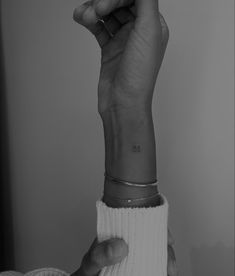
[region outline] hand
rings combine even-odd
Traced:
[[[98,276],[102,268],[116,264],[122,261],[128,254],[128,247],[125,242],[121,239],[113,239],[107,240],[101,243],[98,243],[97,239],[95,239],[84,258],[83,257],[82,263],[79,269],[75,272],[70,275],[73,276]]]
[[[164,55],[168,41],[169,35],[169,31],[163,16],[159,13],[157,0],[92,0],[85,3],[74,10],[74,20],[84,26],[94,34],[101,48],[102,57],[98,91],[98,109],[102,119],[106,111],[116,111],[129,109],[133,107],[135,109],[141,107],[151,107],[153,93],[156,80]]]
[[[101,243],[98,243],[96,238],[91,246],[88,252],[84,257],[82,261],[81,267],[75,272],[70,275],[73,276],[98,276],[100,271],[106,266],[110,266],[118,263],[122,261],[128,254],[128,247],[126,243],[121,239],[115,238],[117,239],[112,239],[105,241]],[[177,276],[177,273],[175,255],[173,245],[174,242],[171,235],[169,231],[168,232],[168,276]]]

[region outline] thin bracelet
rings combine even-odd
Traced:
[[[157,179],[152,182],[139,183],[135,183],[121,180],[122,179],[118,179],[108,175],[107,173],[104,173],[104,175],[106,179],[116,183],[119,183],[124,185],[138,187],[142,188],[146,188],[150,186],[158,186],[158,181]]]
[[[148,197],[136,198],[130,199],[132,198],[124,199],[120,198],[107,195],[105,195],[106,200],[108,198],[109,198],[113,200],[118,200],[118,201],[130,203],[135,202],[147,200],[154,198],[157,196],[158,196],[161,194],[158,192],[153,195]]]

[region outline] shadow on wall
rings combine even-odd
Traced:
[[[13,236],[13,228],[12,215],[11,200],[10,193],[11,195],[10,179],[9,156],[8,138],[7,113],[5,81],[4,61],[3,50],[1,26],[1,17],[2,13],[1,8],[1,0],[0,1],[0,165],[0,227],[0,271],[14,269]]]
[[[219,242],[213,246],[202,245],[201,247],[197,248],[192,248],[190,256],[191,258],[192,275],[195,276],[230,276],[234,275],[234,247],[227,247],[221,242]]]

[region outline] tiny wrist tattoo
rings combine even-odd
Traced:
[[[141,146],[138,144],[136,144],[132,146],[132,152],[136,153],[140,153],[141,151]]]

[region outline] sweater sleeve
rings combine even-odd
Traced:
[[[110,238],[123,238],[128,245],[129,249],[128,256],[119,264],[110,267],[106,267],[101,271],[100,276],[167,276],[167,235],[168,213],[168,203],[166,198],[162,195],[163,201],[162,205],[156,207],[142,208],[111,208],[101,201],[97,201],[96,205],[97,211],[97,234],[99,242],[103,241]]]
[[[69,276],[70,274],[62,270],[55,268],[39,268],[41,269],[36,269],[32,271],[28,272],[25,274],[15,271],[8,271],[0,272],[0,276]]]

